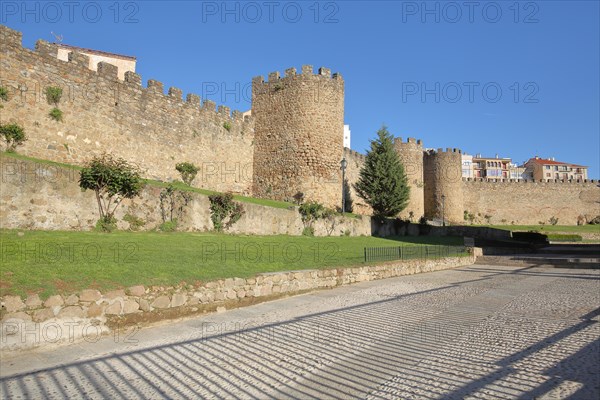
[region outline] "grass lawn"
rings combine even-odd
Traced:
[[[588,233],[600,233],[600,225],[579,225],[581,226],[573,225],[490,225],[489,227],[493,228],[509,230],[514,231],[534,231],[542,233],[551,232]]]
[[[319,238],[288,236],[237,236],[208,233],[119,232],[108,234],[89,232],[0,230],[2,266],[0,270],[0,295],[38,293],[43,297],[58,293],[70,293],[89,287],[104,290],[126,287],[138,284],[149,285],[176,285],[182,282],[191,284],[229,277],[249,277],[261,272],[270,272],[358,265],[364,265],[362,248],[407,245],[439,244],[448,245],[462,245],[462,237],[412,237],[392,238],[358,237],[329,237]]]

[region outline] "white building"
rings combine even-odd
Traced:
[[[351,148],[351,133],[349,125],[344,125],[343,138],[343,146],[346,148]]]
[[[118,68],[118,77],[120,80],[124,80],[124,76],[127,71],[135,72],[136,66],[136,57],[122,55],[101,51],[95,50],[72,46],[60,43],[57,43],[58,49],[57,58],[64,61],[68,61],[68,54],[74,51],[85,55],[89,57],[89,69],[96,71],[98,62],[106,62],[115,66]]]
[[[462,159],[462,177],[465,178],[473,178],[474,176],[473,161],[473,157],[474,156],[463,153],[461,157]]]

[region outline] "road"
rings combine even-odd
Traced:
[[[2,398],[109,398],[113,399],[208,398],[430,399],[487,398],[491,399],[542,398],[600,399],[600,270],[593,270],[473,265],[450,270],[364,283],[290,298],[135,331],[124,329],[95,343],[82,342],[48,351],[34,351],[2,359],[0,394]]]

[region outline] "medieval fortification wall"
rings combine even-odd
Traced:
[[[316,200],[330,207],[340,207],[342,192],[340,161],[344,156],[349,163],[346,170],[347,188],[355,214],[371,214],[370,207],[357,196],[353,186],[364,163],[364,155],[343,147],[344,82],[341,76],[323,67],[314,74],[312,66],[303,66],[300,74],[293,68],[286,70],[283,77],[277,72],[269,73],[267,82],[261,75],[252,81],[252,117],[244,117],[239,113],[189,93],[183,101],[181,89],[171,87],[165,95],[163,83],[149,79],[145,88],[139,75],[127,72],[124,81],[118,80],[116,67],[100,62],[96,71],[90,70],[88,56],[71,52],[68,61],[57,60],[57,46],[39,40],[34,51],[22,47],[22,33],[0,25],[0,85],[9,90],[9,100],[1,102],[0,123],[14,122],[24,127],[29,140],[18,151],[29,156],[79,165],[105,151],[140,165],[146,177],[168,181],[180,178],[174,166],[177,162],[190,161],[202,168],[193,186],[288,201],[299,191],[308,200]],[[596,182],[496,182],[464,181],[461,176],[461,150],[451,149],[424,152],[421,140],[396,138],[394,147],[405,167],[411,189],[411,200],[400,218],[416,221],[423,216],[463,225],[465,212],[479,217],[479,222],[503,223],[528,224],[547,223],[551,217],[559,218],[559,224],[575,224],[581,215],[589,219],[600,214],[600,188]],[[64,89],[58,106],[64,113],[62,122],[53,121],[48,114],[55,105],[49,104],[44,92],[50,85]],[[3,190],[2,194],[9,202],[11,197]]]
[[[94,155],[106,151],[139,165],[150,178],[169,180],[179,178],[174,164],[188,160],[202,168],[193,185],[221,191],[250,194],[252,182],[254,123],[237,111],[232,112],[226,107],[220,106],[217,110],[214,102],[206,100],[202,104],[199,96],[189,93],[184,101],[181,90],[171,87],[165,95],[162,83],[151,79],[144,88],[139,74],[128,72],[124,81],[118,80],[116,67],[106,63],[98,63],[98,72],[88,69],[89,58],[79,53],[71,53],[68,62],[57,60],[57,46],[39,40],[34,51],[22,47],[22,34],[0,25],[0,84],[9,90],[9,101],[4,102],[0,119],[1,123],[16,122],[25,128],[28,139],[18,152],[34,157],[75,164],[82,164]],[[58,108],[63,111],[63,122],[57,122],[49,117],[49,112],[54,106],[47,103],[44,91],[51,85],[64,89]]]

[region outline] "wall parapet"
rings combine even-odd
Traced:
[[[96,71],[89,69],[89,57],[76,51],[69,52],[67,61],[57,59],[58,45],[40,39],[36,42],[34,52],[22,46],[22,33],[0,24],[0,49],[12,47],[30,54],[36,54],[44,64],[59,66],[71,65],[76,68],[73,72],[83,77],[84,81],[106,80],[108,85],[118,85],[124,88],[131,87],[139,87],[144,95],[152,95],[166,103],[182,101],[183,93],[179,88],[170,88],[168,93],[164,94],[164,86],[162,82],[152,79],[148,79],[146,88],[142,87],[142,77],[138,74],[130,71],[126,72],[124,81],[118,80],[118,68],[106,62],[98,62]],[[225,113],[226,107],[222,108],[221,112],[218,112],[215,105],[214,113],[223,116],[227,116],[231,121],[241,125],[251,124],[251,120],[236,118],[230,113]],[[199,106],[199,102],[193,101],[185,101],[188,105],[194,107]],[[198,107],[198,111],[205,110],[213,111],[211,107]],[[188,97],[194,100],[200,96],[190,93]],[[118,90],[122,94],[126,96],[127,90]]]
[[[542,179],[537,180],[529,179],[523,179],[519,180],[515,179],[496,179],[474,178],[466,178],[462,177],[463,182],[471,183],[494,184],[536,184],[540,183],[547,184],[587,184],[591,185],[600,183],[600,181],[592,179],[578,180],[574,180]]]
[[[268,80],[265,80],[264,76],[260,75],[253,77],[252,82],[254,84],[269,84],[279,82],[285,82],[286,80],[295,79],[299,77],[322,77],[330,79],[334,81],[343,79],[340,73],[331,73],[331,69],[324,67],[319,68],[316,74],[313,71],[313,65],[303,65],[300,74],[298,74],[296,68],[292,67],[285,70],[283,76],[277,71],[270,72],[267,76]]]

